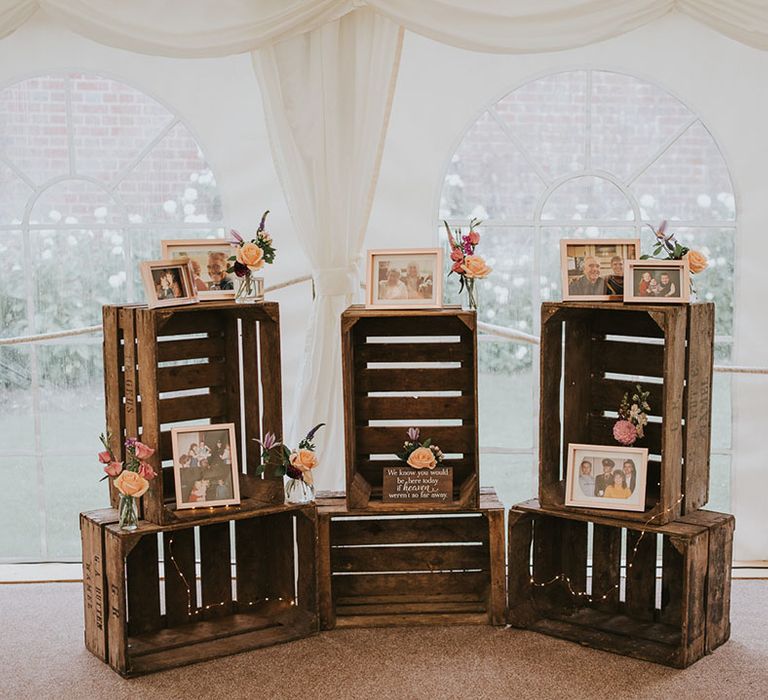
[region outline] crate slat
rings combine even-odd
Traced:
[[[400,397],[382,397],[358,396],[356,400],[356,410],[358,415],[364,416],[366,421],[379,420],[458,419],[462,419],[472,411],[474,400],[473,396],[453,396],[449,397],[435,396]]]
[[[230,538],[229,523],[223,522],[200,527],[201,594],[201,601],[204,616],[208,618],[219,617],[225,617],[232,614],[232,583]]]
[[[477,569],[487,571],[489,567],[488,546],[439,546],[434,545],[421,547],[400,547],[396,546],[378,547],[332,547],[331,562],[335,571],[344,572],[418,571],[428,571]]]
[[[420,527],[422,520],[413,518],[392,520],[382,520],[371,518],[350,520],[334,519],[331,523],[333,541],[336,546],[347,545],[398,544],[435,543],[482,542],[487,535],[487,527],[483,517],[479,515],[468,517],[448,517],[436,518],[425,528]]]
[[[218,333],[204,338],[195,338],[183,340],[171,340],[158,343],[157,356],[159,362],[174,362],[199,359],[222,360],[226,354],[226,344],[223,336]]]

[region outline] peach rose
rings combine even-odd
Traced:
[[[688,260],[690,272],[696,274],[705,270],[708,266],[708,260],[706,256],[699,252],[694,250],[690,250],[685,254],[684,258]]]
[[[144,461],[153,455],[155,451],[154,449],[136,440],[135,445],[135,452],[137,459]]]
[[[250,270],[255,271],[259,270],[264,266],[263,251],[259,246],[254,243],[248,242],[239,248],[236,254],[236,258],[242,265],[246,265]]]
[[[485,278],[492,272],[492,268],[490,268],[482,257],[474,255],[470,255],[465,258],[462,269],[468,278]]]
[[[136,472],[125,470],[114,480],[114,485],[120,493],[127,496],[139,497],[145,494],[149,487],[149,482],[142,476]]]
[[[318,463],[315,453],[310,450],[302,448],[295,452],[291,453],[289,460],[291,465],[306,474],[310,470],[316,467]]]
[[[104,471],[108,476],[112,477],[116,477],[120,474],[123,469],[122,462],[112,462],[104,467]]]
[[[419,447],[411,453],[407,461],[407,464],[416,469],[424,469],[422,468],[434,469],[437,463],[437,461],[432,451],[428,448],[423,447]]]

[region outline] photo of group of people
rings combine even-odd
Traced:
[[[672,297],[679,296],[680,280],[680,272],[676,270],[672,271],[663,270],[635,269],[633,272],[633,283],[638,296],[645,297]]]
[[[173,429],[172,434],[177,507],[182,508],[236,504],[240,502],[239,493],[238,473],[234,434],[234,424],[219,424],[211,426]]]
[[[635,240],[578,241],[565,240],[561,242],[561,253],[563,281],[563,300],[573,300],[583,298],[621,299],[624,292],[624,260],[637,258],[640,250],[639,241]]]
[[[690,300],[690,275],[688,261],[684,260],[665,261],[653,260],[631,261],[627,266],[627,275],[631,282],[630,287],[625,295],[625,301],[633,301],[651,303],[683,303]]]
[[[566,504],[585,507],[633,510],[644,510],[648,450],[644,448],[638,448],[569,444]]]
[[[164,240],[162,244],[162,254],[164,258],[189,262],[195,287],[202,299],[218,297],[222,298],[234,295],[235,281],[233,275],[227,272],[228,260],[232,253],[232,249],[226,241],[208,240]]]
[[[439,249],[425,251],[417,250],[400,252],[392,251],[369,251],[369,305],[394,308],[403,306],[426,307],[440,305],[442,292],[441,285],[441,257]]]

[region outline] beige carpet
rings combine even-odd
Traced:
[[[4,699],[41,698],[179,699],[234,698],[347,698],[384,700],[390,698],[648,698],[763,698],[768,696],[768,581],[733,581],[732,640],[684,672],[588,649],[536,634],[511,629],[484,627],[448,627],[335,631],[301,641],[125,681],[86,651],[82,642],[82,604],[80,584],[0,585],[0,697]]]

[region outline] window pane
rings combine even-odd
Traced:
[[[8,167],[4,164],[0,164],[0,200],[0,224],[8,224],[19,225],[22,220],[26,204],[33,191],[29,186]]]
[[[123,302],[126,297],[125,255],[123,249],[123,234],[118,230],[100,229],[75,230],[47,229],[31,232],[34,268],[36,320],[35,329],[41,333],[93,325],[101,323],[101,308],[103,304]]]
[[[441,197],[440,218],[474,218],[499,220],[532,219],[536,200],[544,193],[545,185],[532,167],[487,111],[466,134],[451,161],[445,179]]]
[[[482,453],[481,458],[481,485],[493,487],[506,508],[537,496],[537,470],[534,466],[534,457],[530,454],[494,454]]]
[[[586,103],[586,71],[571,71],[548,76],[533,81],[517,89],[498,102],[495,109],[541,169],[552,179],[563,175],[581,170],[585,168]]]
[[[34,451],[34,424],[31,386],[32,388],[30,357],[31,350],[29,345],[16,345],[14,346],[0,346],[0,435],[4,438],[0,445],[0,462],[4,461],[3,453]]]
[[[731,512],[731,459],[730,455],[725,455],[713,454],[710,460],[710,490],[709,499],[706,508],[710,510],[722,512]]]
[[[3,268],[0,278],[0,337],[11,337],[25,334],[28,328],[27,321],[27,309],[26,288],[29,271],[25,266],[23,238],[21,232],[15,231],[0,231],[0,258]]]
[[[68,180],[58,183],[44,191],[37,201],[31,213],[30,224],[54,224],[114,225],[124,222],[122,209],[102,188],[84,180]]]
[[[726,164],[713,138],[701,122],[696,122],[642,175],[631,186],[643,209],[642,218],[657,221],[664,219],[676,219],[692,221],[719,221],[735,219],[735,203],[731,181]]]
[[[630,76],[604,71],[592,71],[591,112],[591,146],[592,166],[597,169],[608,171],[625,180],[649,161],[661,147],[689,122],[693,115],[679,100],[656,85]]]
[[[3,515],[3,525],[0,529],[0,559],[34,559],[41,556],[40,524],[41,520],[38,506],[37,483],[37,469],[35,457],[29,456],[7,456],[0,454],[0,478],[5,486],[0,492],[0,511]],[[4,431],[2,435],[13,435]]]
[[[598,177],[586,176],[569,180],[552,193],[546,202],[541,215],[542,220],[601,220],[633,221],[635,216],[631,203],[617,186],[608,180]]]

